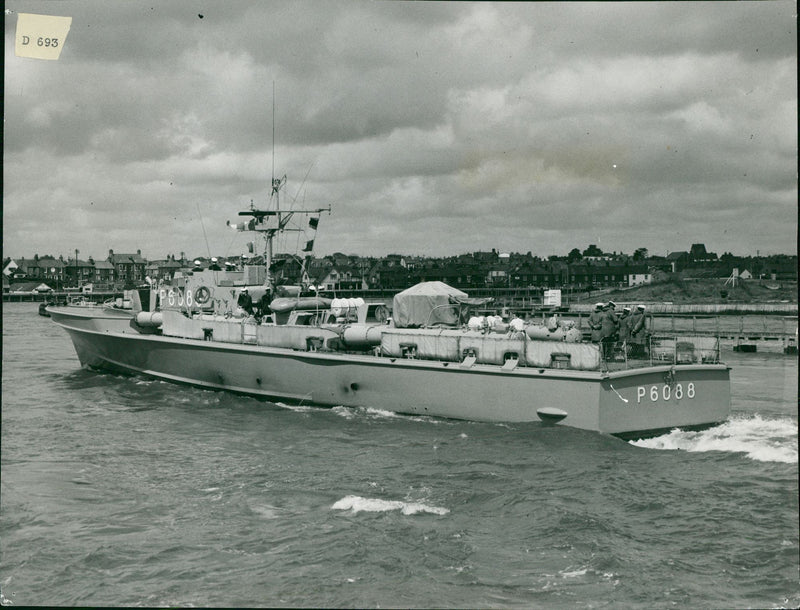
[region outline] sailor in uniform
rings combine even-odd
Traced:
[[[646,338],[645,313],[645,306],[640,304],[636,308],[630,315],[628,323],[630,331],[629,342],[631,347],[630,354],[633,357],[643,357],[645,352]]]
[[[618,341],[627,355],[628,342],[630,337],[630,328],[629,324],[631,309],[630,307],[623,307],[622,313],[620,315],[618,321],[619,324],[618,329]]]
[[[611,300],[603,308],[603,315],[601,319],[601,339],[603,350],[603,356],[607,359],[611,356],[613,344],[617,335],[618,325],[617,316],[615,312],[615,305]]]
[[[246,287],[241,291],[237,300],[237,305],[245,311],[249,315],[253,315],[253,303],[252,298],[249,293]]]
[[[591,312],[588,319],[588,324],[591,331],[591,341],[597,343],[601,342],[602,336],[602,321],[604,316],[603,307],[603,303],[596,303],[594,311]]]
[[[272,300],[271,294],[271,290],[267,288],[256,304],[257,314],[259,320],[271,312],[270,304]]]

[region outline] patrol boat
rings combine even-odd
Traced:
[[[268,275],[274,237],[287,229],[288,218],[295,213],[318,213],[324,210],[283,212],[277,204],[274,210],[251,209],[239,214],[251,218],[238,229],[260,232],[266,240],[268,264],[263,268],[247,269],[237,285],[223,271],[207,270],[187,274],[152,293],[149,307],[124,320],[98,325],[76,322],[60,307],[47,307],[52,320],[67,330],[82,366],[253,396],[284,403],[375,408],[399,413],[492,422],[536,422],[573,427],[631,438],[650,436],[675,428],[704,428],[725,421],[730,413],[730,368],[720,361],[718,338],[651,337],[645,351],[632,360],[625,348],[603,353],[597,344],[583,341],[581,330],[555,318],[544,324],[469,315],[472,309],[487,304],[441,282],[424,282],[394,295],[391,305],[352,299],[327,300],[295,290],[279,296]],[[271,300],[270,311],[246,312],[238,304],[245,289],[258,300],[266,294]]]

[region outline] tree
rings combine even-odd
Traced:
[[[569,253],[567,257],[567,262],[572,263],[582,259],[582,254],[578,248],[573,248]]]
[[[635,250],[632,258],[636,261],[642,261],[648,257],[648,252],[647,248],[641,247]]]
[[[587,249],[583,251],[583,257],[592,256],[602,256],[603,252],[597,245],[591,244]]]

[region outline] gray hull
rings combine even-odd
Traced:
[[[548,422],[622,436],[641,436],[676,427],[702,427],[725,421],[730,411],[729,367],[721,364],[666,365],[612,372],[519,367],[509,371],[500,366],[397,358],[329,352],[317,352],[139,334],[117,330],[87,328],[62,322],[53,316],[69,333],[82,364],[92,368],[146,376],[167,381],[297,403],[332,406],[370,407],[394,412],[490,422]]]
[[[72,305],[54,306],[50,305],[45,309],[53,321],[66,328],[70,327],[104,332],[108,331],[123,332],[129,328],[134,316],[132,310],[116,309],[99,305],[95,306],[80,306]]]

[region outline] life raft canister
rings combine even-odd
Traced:
[[[211,295],[210,290],[205,286],[201,286],[196,290],[195,295],[195,302],[200,305],[203,305],[209,302]]]

